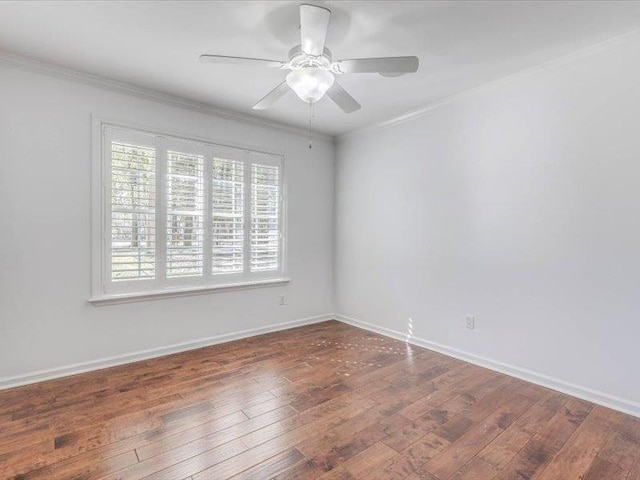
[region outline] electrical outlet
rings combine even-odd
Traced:
[[[285,295],[280,295],[279,300],[279,305],[285,305],[286,303],[286,299]]]
[[[474,329],[475,327],[475,316],[473,315],[466,315],[466,327],[469,329]]]

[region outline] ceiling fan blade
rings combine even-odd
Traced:
[[[285,80],[261,99],[255,104],[252,108],[256,110],[263,110],[267,109],[274,103],[288,92],[290,89]]]
[[[334,64],[341,73],[368,73],[395,74],[412,73],[417,71],[419,66],[419,59],[414,56],[406,56],[402,57],[388,57],[342,60],[338,61]]]
[[[332,100],[346,113],[352,113],[360,109],[361,105],[345,90],[336,82],[334,82],[331,88],[326,93],[328,97]]]
[[[301,41],[302,51],[309,55],[318,56],[322,55],[323,53],[330,16],[330,10],[312,5],[304,4],[300,6],[300,19]]]
[[[249,65],[276,68],[281,68],[285,66],[286,62],[264,59],[241,57],[203,54],[199,57],[201,62],[206,63],[216,63],[240,65]]]

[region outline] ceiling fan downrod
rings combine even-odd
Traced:
[[[312,149],[312,119],[314,115],[314,104],[313,102],[309,102],[309,121],[308,125],[309,143],[309,149]]]

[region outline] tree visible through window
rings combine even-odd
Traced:
[[[167,151],[167,182],[166,187],[167,209],[167,262],[166,271],[168,277],[198,276],[203,274],[203,195],[203,166],[204,158],[200,155],[196,155],[172,151]]]
[[[154,278],[155,272],[155,149],[143,146],[139,146],[113,141],[111,145],[111,271],[113,281],[133,279]]]
[[[217,275],[238,272],[242,272],[244,268],[244,236],[245,232],[244,225],[244,162],[240,161],[214,158],[213,162],[212,185],[212,237],[213,241],[212,260],[212,273]]]

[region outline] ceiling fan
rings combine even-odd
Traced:
[[[219,63],[242,65],[251,65],[290,70],[285,80],[255,104],[252,109],[261,110],[267,109],[291,89],[305,102],[312,104],[321,99],[325,94],[346,113],[351,113],[361,108],[360,104],[335,81],[335,75],[354,73],[378,73],[383,76],[392,77],[417,71],[419,64],[418,57],[412,56],[351,59],[333,61],[331,51],[324,46],[331,13],[329,9],[303,3],[300,7],[300,21],[301,43],[290,50],[286,61],[204,54],[199,57],[202,62]]]

